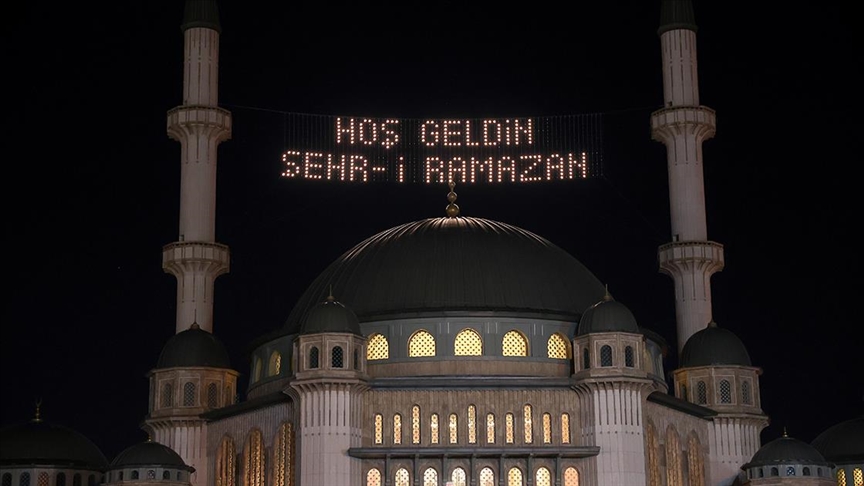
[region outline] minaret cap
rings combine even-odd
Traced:
[[[219,19],[219,14],[216,0],[186,0],[185,4],[183,22],[180,29],[184,31],[190,28],[207,28],[215,30],[221,34],[221,25]]]
[[[451,180],[448,185],[449,185],[450,191],[447,196],[449,204],[447,205],[446,210],[447,217],[452,218],[458,217],[460,213],[460,209],[458,205],[454,204],[457,198],[457,195],[454,191],[455,186],[455,182]]]
[[[658,36],[668,31],[680,29],[691,30],[697,32],[698,28],[695,21],[695,17],[692,0],[662,0],[661,6],[660,25],[658,32]]]

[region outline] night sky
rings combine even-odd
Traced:
[[[234,113],[234,137],[219,147],[216,239],[232,249],[231,271],[216,281],[214,331],[228,346],[245,390],[249,345],[256,337],[279,328],[308,284],[333,260],[364,238],[399,224],[444,214],[447,189],[443,184],[341,184],[280,178],[285,112],[368,117],[463,118],[603,114],[603,176],[585,180],[526,185],[458,185],[461,214],[503,221],[542,235],[583,262],[636,317],[640,325],[660,333],[671,343],[667,371],[676,364],[672,279],[657,272],[656,247],[671,240],[664,146],[649,139],[649,114],[662,105],[657,1],[553,3],[404,3],[387,8],[289,2],[222,2],[220,104]],[[40,399],[43,419],[82,431],[110,458],[146,436],[138,427],[147,413],[148,373],[175,328],[175,279],[161,270],[161,247],[178,239],[180,146],[165,135],[165,112],[182,102],[182,1],[166,2],[33,2],[8,10],[2,37],[5,85],[4,150],[5,295],[2,310],[2,425],[30,420]],[[712,278],[714,320],[744,340],[755,366],[761,367],[762,406],[772,422],[762,433],[763,443],[778,437],[785,426],[792,436],[809,442],[825,428],[863,413],[864,381],[862,362],[860,211],[862,41],[851,2],[817,2],[780,8],[769,2],[696,2],[701,103],[718,111],[717,136],[704,144],[708,238],[725,246],[726,268]]]

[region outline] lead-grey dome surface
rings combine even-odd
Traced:
[[[614,300],[607,294],[603,300],[594,304],[584,312],[577,331],[577,335],[583,335],[600,332],[618,332],[639,333],[641,332],[635,318],[630,310],[623,304]]]
[[[111,468],[118,468],[134,466],[167,466],[177,468],[189,469],[182,458],[172,449],[158,442],[146,441],[131,446],[121,452],[117,456],[111,463]]]
[[[800,440],[784,436],[770,442],[759,449],[753,457],[751,461],[743,467],[747,468],[751,467],[784,464],[827,465],[828,463],[819,451],[809,444]]]
[[[313,307],[307,314],[301,326],[301,334],[323,333],[327,332],[348,333],[352,333],[358,335],[362,335],[358,319],[355,314],[341,303],[335,300],[331,295],[326,300]]]
[[[750,357],[742,341],[733,332],[717,326],[713,321],[704,329],[693,334],[687,341],[681,352],[680,367],[737,365],[744,366],[752,366]]]
[[[179,367],[199,367],[230,368],[230,361],[228,351],[222,342],[211,333],[201,329],[197,324],[193,324],[190,328],[172,336],[164,346],[157,363],[156,369]]]
[[[86,437],[78,432],[69,428],[35,420],[23,424],[13,425],[0,429],[0,465],[14,466],[44,465],[49,466],[69,466],[97,470],[102,470],[108,465],[108,461],[100,449]]]
[[[812,445],[829,461],[836,463],[864,462],[864,414],[860,417],[842,422],[826,429],[813,440]]]
[[[286,321],[285,328],[289,333],[297,332],[306,313],[332,292],[340,301],[353,310],[361,322],[413,316],[481,315],[488,314],[577,319],[585,309],[602,298],[605,292],[603,285],[584,265],[553,243],[529,231],[502,222],[470,217],[427,219],[398,226],[370,237],[342,255],[320,274],[301,297]]]

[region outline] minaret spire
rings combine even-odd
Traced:
[[[702,143],[714,136],[716,121],[715,111],[699,103],[695,17],[691,0],[662,0],[659,33],[661,43],[663,80],[664,106],[651,115],[652,138],[666,144],[670,203],[672,241],[659,248],[660,271],[671,276],[675,280],[678,351],[682,350],[688,338],[705,327],[712,319],[710,276],[724,267],[723,246],[707,240],[707,231],[702,160]]]
[[[215,241],[216,172],[217,145],[231,136],[231,113],[218,107],[218,64],[220,25],[216,0],[186,0],[182,28],[184,39],[184,72],[182,105],[168,111],[167,130],[169,137],[181,143],[181,177],[179,231],[178,241],[165,246],[163,250],[163,269],[176,277],[178,282],[177,297],[176,333],[184,331],[196,321],[202,330],[213,332],[213,290],[215,278],[229,270],[229,248]]]

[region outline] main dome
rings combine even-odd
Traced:
[[[298,332],[304,315],[329,295],[337,295],[340,301],[353,310],[361,322],[409,317],[496,314],[500,315],[544,317],[576,320],[584,310],[601,299],[605,293],[605,287],[586,267],[558,246],[531,232],[505,223],[472,217],[444,217],[427,219],[398,226],[372,236],[345,253],[320,274],[301,297],[286,321],[285,328],[290,333]]]
[[[79,432],[63,426],[51,424],[40,420],[34,420],[26,423],[13,425],[0,429],[0,465],[7,466],[49,465],[98,470],[104,469],[108,464],[107,459],[96,445]]]

